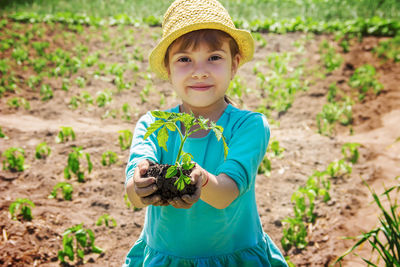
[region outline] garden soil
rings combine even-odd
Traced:
[[[128,251],[140,234],[144,221],[145,209],[128,208],[124,196],[125,167],[129,154],[128,150],[121,151],[118,140],[119,130],[133,130],[136,122],[147,110],[169,108],[179,103],[167,82],[160,81],[153,76],[128,72],[124,78],[132,84],[132,88],[114,95],[111,105],[105,108],[99,108],[93,105],[81,106],[74,110],[68,107],[70,98],[84,89],[94,96],[97,91],[116,88],[112,76],[105,75],[94,79],[95,67],[89,67],[72,75],[71,81],[79,76],[86,77],[87,83],[83,89],[71,82],[68,92],[61,90],[62,79],[48,78],[43,81],[55,88],[54,97],[46,102],[41,101],[38,92],[22,86],[20,93],[6,93],[0,100],[0,125],[8,139],[0,139],[0,151],[13,147],[22,147],[26,152],[27,169],[22,172],[0,171],[0,266],[58,266],[57,252],[62,248],[62,234],[68,228],[81,223],[95,232],[95,244],[105,250],[103,254],[90,254],[85,256],[85,263],[73,263],[69,265],[100,266],[121,266]],[[272,158],[272,171],[270,176],[258,175],[256,185],[258,208],[263,227],[280,248],[284,218],[293,216],[291,196],[299,187],[304,186],[308,178],[316,170],[322,171],[333,161],[342,158],[341,147],[345,142],[357,142],[361,144],[359,161],[354,165],[352,174],[332,180],[331,199],[328,203],[318,201],[316,207],[317,218],[315,223],[308,226],[308,246],[302,250],[291,249],[286,254],[296,266],[331,266],[338,257],[354,244],[355,240],[343,240],[349,236],[356,236],[377,226],[379,211],[374,204],[364,181],[379,193],[391,185],[398,184],[396,177],[400,175],[400,142],[395,142],[400,135],[400,64],[379,59],[371,52],[381,39],[374,37],[366,37],[360,42],[352,39],[349,53],[341,53],[344,60],[342,67],[329,74],[324,74],[318,47],[322,40],[333,40],[332,36],[313,36],[297,33],[282,35],[262,34],[268,42],[265,48],[258,42],[254,60],[239,70],[238,75],[248,88],[258,88],[253,72],[256,62],[263,62],[269,53],[295,51],[294,41],[303,42],[305,50],[292,61],[293,66],[305,60],[304,69],[305,77],[310,80],[309,90],[298,92],[291,108],[287,112],[271,115],[270,121],[278,121],[280,125],[271,122],[271,140],[278,140],[285,150],[282,158]],[[46,30],[43,38],[50,42],[49,51],[58,47],[68,50],[76,43],[87,45],[89,53],[98,51],[101,61],[109,65],[116,63],[126,63],[128,55],[136,54],[138,46],[143,50],[144,60],[137,63],[142,73],[148,68],[146,57],[160,35],[160,28],[113,27],[98,29],[85,28],[83,33],[74,38],[69,35],[59,35],[61,26],[56,25]],[[353,127],[337,126],[332,138],[317,133],[316,116],[325,103],[329,85],[334,81],[343,92],[349,92],[348,80],[356,68],[367,63],[373,65],[384,88],[378,96],[370,94],[361,102],[357,101],[353,108]],[[72,201],[63,201],[60,193],[57,199],[48,199],[53,187],[59,182],[65,181],[63,171],[72,148],[80,146],[90,155],[94,165],[93,171],[85,176],[85,183],[78,183],[75,177],[68,181],[74,186]],[[34,202],[32,222],[12,220],[8,208],[16,198],[28,198]],[[123,103],[129,103],[132,108],[132,117],[130,121],[122,120],[120,115],[104,117],[105,111],[121,107]],[[71,126],[76,134],[76,140],[56,144],[55,139],[61,126]],[[244,108],[254,110],[261,103],[254,91],[250,90],[238,102]],[[24,97],[31,103],[31,110],[10,108],[6,103],[8,99],[16,95]],[[35,146],[44,141],[53,149],[47,159],[35,159]],[[110,166],[101,166],[101,154],[109,150],[117,152],[118,162]],[[96,221],[102,214],[108,214],[117,221],[117,227],[96,226]],[[342,266],[365,266],[358,256],[348,255]],[[32,70],[15,67],[14,71],[19,79],[24,80],[33,74]],[[134,44],[124,44],[120,36],[129,31],[135,40]],[[147,86],[151,87],[143,102],[140,93]],[[369,248],[365,245],[359,254],[369,257]],[[10,57],[10,53],[2,52],[1,58]]]

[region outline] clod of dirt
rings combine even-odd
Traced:
[[[174,184],[179,177],[180,172],[178,171],[177,175],[170,178],[165,178],[168,168],[173,165],[163,164],[157,164],[151,163],[144,177],[156,177],[156,183],[158,190],[153,194],[158,194],[161,196],[161,200],[168,203],[168,201],[176,197],[181,197],[186,194],[193,195],[196,190],[196,186],[192,184],[186,184],[183,190],[179,191]],[[184,170],[182,171],[184,175],[189,176],[192,170]]]

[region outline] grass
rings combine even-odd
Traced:
[[[328,0],[324,1],[318,0],[220,0],[234,19],[245,19],[251,21],[257,19],[264,20],[268,18],[275,19],[286,19],[300,17],[306,18],[310,17],[316,20],[328,21],[333,20],[346,20],[360,18],[369,18],[373,16],[390,19],[400,19],[400,1],[394,0]],[[49,0],[16,0],[10,1],[4,0],[0,0],[0,15],[22,11],[33,12],[41,14],[54,14],[58,12],[70,12],[78,14],[85,14],[98,17],[109,17],[118,14],[124,14],[140,19],[151,15],[160,18],[173,0],[133,0],[129,1],[125,0],[93,0],[89,1],[71,0],[47,1]]]

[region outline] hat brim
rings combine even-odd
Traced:
[[[165,53],[174,40],[185,34],[196,30],[207,29],[214,29],[223,31],[227,33],[237,42],[241,58],[239,66],[249,61],[253,58],[254,50],[254,41],[249,31],[231,28],[224,25],[220,23],[211,22],[209,23],[204,23],[192,24],[182,28],[170,34],[161,40],[153,50],[150,54],[149,59],[149,63],[152,70],[162,79],[167,80],[168,78],[168,72],[164,64]]]

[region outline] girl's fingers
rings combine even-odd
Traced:
[[[154,193],[158,189],[156,185],[154,183],[154,185],[142,187],[137,187],[139,186],[135,185],[135,190],[137,195],[142,198],[145,197],[149,196]]]
[[[179,208],[188,209],[193,205],[184,201],[180,198],[175,198],[171,200],[170,199],[169,204],[176,208]]]
[[[141,176],[142,175],[146,174],[147,171],[149,166],[149,161],[147,160],[143,160],[145,161],[141,161],[137,166],[139,168]]]
[[[161,201],[161,199],[160,195],[151,195],[153,196],[149,196],[141,198],[142,203],[146,205],[152,205]]]
[[[192,205],[198,201],[200,197],[201,192],[201,188],[198,187],[193,195],[190,195],[186,194],[182,196],[182,200],[186,203],[190,205]]]

